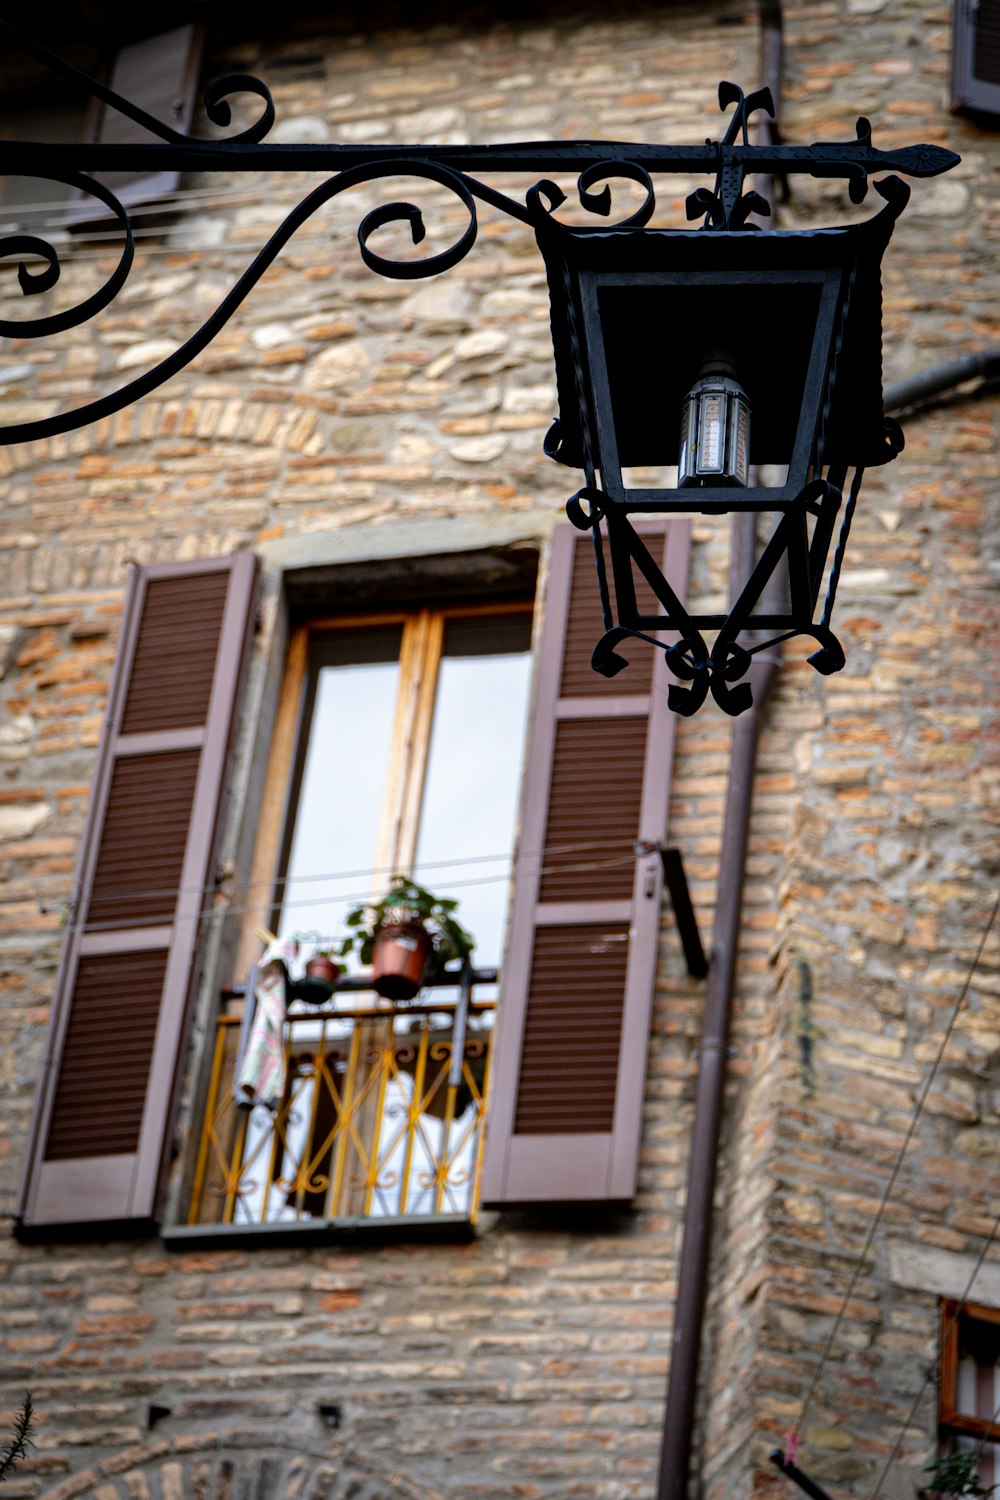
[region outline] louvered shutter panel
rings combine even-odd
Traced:
[[[120,48],[107,86],[160,121],[183,133],[188,131],[193,117],[201,60],[203,31],[195,22]],[[144,173],[115,172],[95,174],[126,205],[152,202],[175,192],[181,179],[178,170]],[[111,106],[96,103],[88,138],[103,144],[155,143],[162,140]],[[107,217],[107,209],[95,199],[76,193],[69,213],[71,222]]]
[[[661,866],[656,853],[636,854],[636,844],[657,845],[665,838],[676,720],[667,708],[668,673],[662,653],[639,641],[617,648],[630,658],[630,669],[609,680],[592,671],[589,659],[602,628],[591,538],[567,525],[554,533],[545,607],[508,951],[503,964],[483,1188],[486,1205],[629,1200],[634,1195],[659,922]],[[687,573],[690,528],[685,521],[640,523],[644,539],[683,600]],[[645,582],[636,576],[637,598],[658,613]]]
[[[38,1094],[19,1213],[23,1230],[87,1222],[151,1221],[155,1218],[193,976],[205,910],[210,905],[220,807],[234,718],[248,648],[256,591],[256,561],[249,553],[229,558],[137,569],[131,582],[77,873],[76,898],[60,961],[46,1061]]]
[[[1000,114],[1000,0],[955,0],[952,57],[952,107],[956,110],[968,110]]]

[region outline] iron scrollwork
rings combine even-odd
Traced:
[[[299,228],[321,207],[348,188],[390,177],[416,176],[452,191],[469,216],[465,230],[450,248],[421,260],[396,259],[376,252],[371,242],[377,230],[395,221],[408,223],[414,244],[422,243],[426,232],[421,208],[409,202],[389,201],[366,214],[357,231],[361,256],[372,272],[395,279],[422,279],[452,270],[472,249],[477,237],[477,200],[535,229],[567,200],[562,188],[543,175],[528,189],[523,203],[472,174],[485,171],[576,172],[579,205],[588,213],[608,218],[613,208],[610,181],[616,178],[640,185],[644,201],[614,227],[643,228],[656,210],[652,172],[716,172],[715,191],[699,190],[689,198],[689,214],[704,214],[709,228],[753,227],[747,215],[770,212],[760,195],[741,191],[746,172],[797,172],[847,178],[851,197],[863,196],[869,175],[892,168],[917,176],[935,175],[956,163],[955,153],[926,144],[884,153],[873,148],[868,122],[859,120],[857,142],[794,147],[749,145],[747,126],[753,111],[773,108],[767,89],[746,95],[734,84],[720,84],[720,106],[736,106],[722,143],[695,147],[606,142],[540,142],[480,147],[399,147],[265,144],[276,115],[268,85],[248,73],[230,74],[210,84],[203,97],[208,118],[223,129],[232,122],[231,97],[249,92],[263,103],[253,123],[227,139],[207,141],[180,132],[52,53],[2,19],[0,33],[157,138],[155,144],[63,144],[0,141],[0,171],[62,183],[98,200],[120,227],[124,242],[117,267],[99,290],[75,306],[45,317],[0,320],[0,336],[33,339],[69,331],[103,312],[125,285],[135,257],[131,216],[120,200],[95,174],[121,170],[275,171],[335,169],[286,216],[218,307],[174,354],[118,390],[81,407],[41,420],[0,426],[0,444],[26,442],[86,426],[148,394],[193,360],[224,326]],[[16,259],[19,285],[24,296],[43,295],[57,283],[62,268],[57,248],[41,237],[16,232],[0,238],[0,260]],[[43,261],[34,270],[25,256]]]
[[[321,172],[328,174],[285,217],[209,317],[179,348],[145,373],[75,409],[0,427],[0,445],[43,439],[77,429],[117,412],[162,385],[210,344],[302,225],[346,189],[390,179],[416,178],[452,194],[466,214],[465,226],[448,247],[419,259],[387,255],[374,247],[379,231],[392,224],[407,226],[414,246],[422,244],[427,232],[422,208],[407,199],[392,199],[365,213],[357,230],[361,259],[372,272],[391,279],[416,280],[443,274],[458,265],[476,245],[480,204],[533,228],[541,248],[569,231],[557,215],[568,197],[549,174],[576,174],[576,195],[583,213],[606,221],[609,232],[647,230],[656,212],[655,174],[714,174],[714,188],[697,188],[686,200],[687,219],[701,218],[709,239],[756,233],[771,207],[758,190],[744,191],[746,176],[844,178],[852,201],[860,204],[874,175],[887,172],[929,177],[954,167],[959,157],[942,147],[924,144],[882,152],[874,146],[869,121],[858,119],[855,140],[799,146],[749,143],[751,116],[774,108],[768,89],[746,94],[732,82],[719,85],[719,107],[732,110],[722,141],[696,146],[665,146],[625,142],[549,141],[482,146],[381,146],[269,144],[276,111],[266,84],[248,74],[232,74],[210,85],[204,97],[209,120],[224,129],[232,123],[231,97],[251,93],[262,105],[253,123],[224,140],[200,140],[175,130],[0,21],[2,34],[150,133],[152,143],[101,145],[0,142],[0,172],[30,176],[71,186],[103,204],[122,237],[119,262],[100,288],[74,306],[42,317],[0,320],[0,336],[33,339],[64,333],[103,313],[125,285],[136,254],[130,211],[97,174],[114,171]],[[740,681],[758,644],[746,646],[735,639],[741,628],[754,625],[753,606],[780,556],[802,551],[806,516],[814,518],[813,536],[830,538],[845,475],[817,469],[782,516],[749,582],[709,649],[701,629],[663,579],[628,519],[628,507],[611,502],[598,483],[585,374],[573,353],[585,483],[569,503],[570,519],[593,532],[605,632],[594,653],[594,666],[610,676],[626,665],[614,648],[628,635],[664,645],[636,620],[614,621],[600,529],[628,553],[664,607],[666,624],[679,638],[665,649],[676,679],[670,702],[681,713],[693,713],[710,691],[725,711],[738,714],[749,702],[750,686]],[[830,628],[830,615],[857,490],[856,481],[845,511],[822,619],[814,623],[811,614],[819,586],[815,539],[803,561],[810,608],[786,634],[809,633],[819,645],[811,660],[821,673],[839,669],[844,655]],[[16,260],[20,291],[29,298],[53,289],[62,271],[57,248],[41,236],[15,232],[0,238],[0,260]],[[874,184],[888,205],[876,219],[899,213],[909,189],[891,175]],[[639,189],[642,201],[614,223],[612,184],[616,179]],[[484,179],[497,172],[531,174],[523,202]],[[544,441],[545,452],[566,462],[558,420]],[[572,294],[565,314],[574,351],[578,342]],[[882,461],[901,445],[896,432],[889,430]]]

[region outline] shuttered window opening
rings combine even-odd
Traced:
[[[87,920],[88,930],[172,919],[179,893],[200,761],[200,749],[119,758],[113,774]]]
[[[189,132],[194,115],[203,47],[203,27],[198,23],[189,23],[121,47],[116,56],[109,81],[110,88],[163,123],[181,132]],[[175,192],[180,183],[180,173],[173,168],[157,172],[109,172],[96,175],[126,205],[152,202]],[[140,124],[100,101],[95,100],[89,114],[87,138],[103,144],[149,143],[161,140]],[[105,205],[81,192],[74,195],[69,212],[71,224],[108,217]]]
[[[609,1132],[613,1125],[629,935],[627,925],[610,923],[589,927],[574,925],[538,929],[535,943],[514,1128],[518,1134]],[[572,986],[567,985],[567,973],[574,975]]]
[[[557,724],[544,844],[544,860],[539,899],[544,902],[614,899],[630,900],[634,878],[634,846],[638,829],[648,722],[644,716],[613,719],[564,719]]]
[[[136,1151],[141,1126],[167,957],[162,951],[143,954],[110,955],[81,960],[61,1062],[45,1156],[50,1161]]]

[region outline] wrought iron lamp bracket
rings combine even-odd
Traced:
[[[557,421],[543,445],[550,456],[582,466],[586,483],[569,504],[570,518],[593,531],[606,632],[595,653],[595,666],[610,675],[622,666],[613,647],[628,634],[653,641],[658,630],[677,634],[667,653],[678,679],[671,700],[679,712],[692,713],[709,692],[731,714],[747,705],[749,688],[738,681],[757,646],[737,643],[740,630],[771,630],[771,640],[806,630],[820,645],[812,660],[820,671],[835,671],[844,659],[828,623],[859,480],[852,487],[821,620],[812,623],[825,559],[846,476],[844,465],[822,463],[849,290],[842,299],[831,364],[810,366],[810,381],[823,387],[817,398],[819,427],[807,449],[796,439],[795,479],[779,494],[779,523],[733,611],[725,619],[687,614],[628,520],[628,511],[770,509],[748,490],[741,499],[702,492],[698,506],[663,503],[652,494],[632,505],[607,460],[604,435],[610,402],[597,412],[588,366],[589,350],[579,280],[567,260],[560,275],[561,333],[556,327],[554,267],[568,245],[616,241],[651,247],[658,237],[704,245],[788,240],[788,234],[762,234],[751,215],[768,216],[771,208],[756,191],[743,191],[747,173],[784,179],[790,174],[846,178],[852,202],[864,200],[870,177],[890,171],[923,178],[949,170],[960,158],[935,144],[879,151],[867,120],[858,120],[855,141],[797,146],[749,143],[749,122],[756,111],[774,112],[768,89],[746,94],[732,82],[719,84],[719,107],[733,110],[722,140],[691,147],[588,140],[457,146],[297,145],[265,141],[276,114],[267,86],[247,74],[232,75],[211,85],[204,96],[208,117],[223,129],[231,122],[229,96],[248,92],[262,103],[255,121],[228,139],[200,141],[165,125],[0,19],[0,34],[150,133],[149,144],[60,144],[0,141],[0,174],[24,175],[67,185],[96,200],[121,233],[120,259],[102,287],[76,304],[45,316],[0,319],[0,338],[33,339],[62,334],[99,315],[124,288],[136,253],[130,212],[98,175],[113,172],[322,172],[325,178],[293,207],[203,325],[169,356],[141,375],[75,409],[0,426],[0,445],[50,438],[108,417],[163,384],[211,343],[300,227],[319,209],[349,188],[391,177],[418,178],[451,192],[465,213],[465,226],[447,248],[417,259],[376,251],[373,239],[387,224],[405,224],[415,246],[426,238],[424,214],[412,201],[388,200],[365,215],[357,229],[361,258],[374,273],[396,279],[422,279],[451,270],[474,248],[480,203],[533,228],[550,273],[558,375],[561,339],[568,345],[572,371],[560,373],[560,396],[571,399],[573,441],[568,444]],[[52,242],[17,228],[0,236],[0,260],[14,260],[23,296],[40,296],[54,288],[63,267]],[[654,229],[657,174],[714,174],[714,189],[698,188],[687,199],[688,219],[702,217],[704,231]],[[629,182],[640,188],[640,206],[608,225],[569,225],[555,217],[567,194],[548,174],[575,174],[578,203],[587,214],[612,218],[612,181]],[[785,555],[795,566],[791,611],[777,617],[756,610],[763,585]],[[635,563],[664,610],[653,619],[638,615],[629,568]],[[898,176],[875,182],[888,207],[867,224],[897,216],[909,192]],[[498,172],[533,176],[522,202],[484,179]],[[618,620],[615,624],[600,525],[610,535]],[[893,432],[875,462],[885,462],[902,444]],[[710,650],[703,636],[709,628],[719,632]]]

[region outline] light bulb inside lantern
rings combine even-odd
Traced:
[[[737,379],[732,360],[724,354],[713,354],[703,362],[698,380],[685,398],[682,415],[679,463],[679,485],[684,486],[745,486],[748,481],[749,459],[750,407],[746,393]]]

